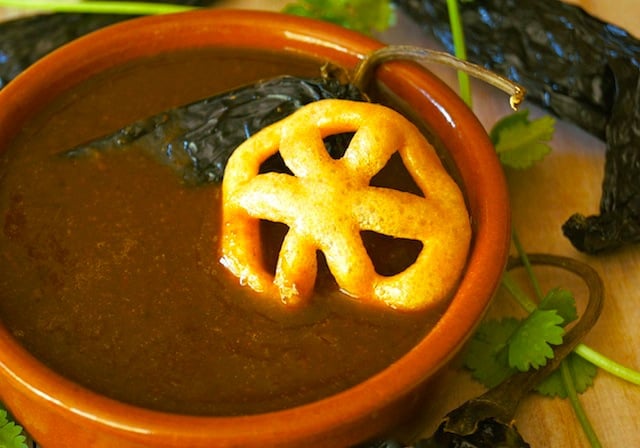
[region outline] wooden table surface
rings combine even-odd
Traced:
[[[606,303],[600,319],[584,342],[624,365],[640,371],[640,244],[605,256],[591,257],[578,253],[562,235],[560,226],[573,213],[593,214],[597,212],[601,191],[605,145],[569,123],[558,122],[551,155],[536,166],[525,171],[507,171],[513,209],[513,224],[525,248],[531,252],[545,252],[573,257],[590,263],[602,275],[606,290]],[[601,371],[596,377],[593,385],[580,399],[604,447],[640,447],[640,386],[627,383]],[[588,446],[568,401],[531,395],[521,404],[517,417],[517,426],[532,447],[575,448]],[[468,372],[459,368],[459,362],[454,362],[447,372],[438,379],[425,421],[425,433],[430,433],[447,412],[482,391],[482,387],[470,380]],[[622,25],[640,37],[640,2],[636,0],[567,0],[581,5],[601,18]],[[487,129],[508,110],[508,102],[505,96],[479,83],[474,83],[474,109]],[[398,26],[378,37],[385,42],[437,47],[406,17],[400,14]],[[560,286],[572,289],[580,302],[584,296],[584,289],[576,279],[557,272],[544,272],[541,277],[548,287]],[[286,1],[239,0],[226,2],[228,6],[278,10]],[[513,307],[511,301],[504,292],[499,292],[491,313]],[[453,73],[434,68],[436,72],[455,85]],[[0,18],[13,16],[16,12],[0,9]],[[544,113],[534,106],[526,105],[535,117]]]

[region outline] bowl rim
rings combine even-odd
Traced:
[[[414,64],[392,61],[381,67],[377,75],[383,83],[399,88],[393,90],[421,115],[426,114],[425,99],[437,108],[442,123],[448,126],[442,140],[453,139],[459,142],[472,142],[473,151],[451,153],[466,182],[474,184],[474,191],[467,192],[468,205],[473,212],[474,237],[465,274],[451,303],[432,331],[402,358],[366,381],[335,395],[290,409],[246,416],[219,417],[183,416],[139,408],[113,400],[78,386],[48,369],[23,349],[0,324],[0,372],[13,386],[41,398],[71,419],[80,418],[115,431],[126,430],[142,440],[149,431],[165,437],[205,442],[234,440],[246,444],[260,436],[276,442],[290,436],[290,422],[295,421],[296,431],[320,436],[332,427],[340,426],[346,431],[373,415],[397,398],[408,394],[450,359],[463,344],[482,317],[498,286],[509,252],[510,218],[507,189],[503,171],[482,125],[457,95],[436,76]],[[112,25],[75,40],[35,63],[0,91],[0,104],[10,103],[0,113],[0,147],[9,130],[5,125],[11,113],[18,115],[11,120],[20,122],[28,117],[28,105],[34,102],[44,104],[64,88],[111,66],[114,57],[121,63],[149,54],[213,44],[214,39],[203,36],[215,34],[219,40],[232,38],[234,45],[267,49],[279,46],[286,50],[326,58],[329,53],[333,62],[352,69],[366,54],[384,45],[373,38],[327,23],[273,12],[224,9],[207,9],[168,15],[143,17]],[[145,47],[135,43],[146,39],[151,43]],[[184,35],[181,40],[170,38],[181,31]],[[466,121],[463,127],[456,122],[459,117]]]

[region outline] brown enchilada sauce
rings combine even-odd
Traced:
[[[274,410],[305,403],[339,392],[382,370],[407,351],[427,332],[437,318],[434,312],[406,313],[362,305],[340,293],[327,270],[321,270],[312,302],[294,311],[269,302],[241,285],[218,262],[220,186],[185,187],[169,168],[151,159],[143,149],[134,147],[71,160],[55,156],[61,151],[147,115],[262,78],[283,74],[316,75],[318,62],[212,50],[158,57],[142,64],[122,67],[65,93],[23,129],[10,149],[0,154],[0,319],[26,348],[55,371],[91,389],[124,402],[158,410],[198,415],[241,415]],[[372,238],[369,244],[374,257],[391,263],[381,269],[394,273],[411,255],[391,251],[392,241]],[[275,235],[283,232],[279,226],[265,225],[265,233]]]

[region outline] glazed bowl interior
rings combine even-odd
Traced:
[[[449,305],[433,329],[409,352],[392,365],[355,387],[316,402],[281,411],[241,417],[192,417],[145,410],[111,400],[74,384],[49,370],[20,346],[4,327],[0,327],[0,397],[45,447],[65,446],[65,431],[95,442],[94,447],[118,442],[126,446],[256,446],[318,444],[333,446],[354,444],[385,430],[395,424],[407,399],[456,354],[481,318],[500,281],[509,246],[509,213],[507,193],[501,169],[484,129],[472,113],[446,85],[425,69],[408,63],[394,62],[383,65],[377,72],[377,81],[425,124],[428,133],[440,142],[452,164],[466,198],[473,224],[473,241],[464,275]],[[176,15],[141,18],[110,27],[75,41],[35,64],[0,92],[0,152],[6,148],[22,125],[63,92],[108,69],[141,58],[193,48],[222,47],[284,52],[315,58],[351,69],[370,52],[382,46],[378,41],[328,24],[271,13],[224,10],[207,10]]]

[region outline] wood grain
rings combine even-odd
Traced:
[[[577,252],[561,234],[560,226],[574,211],[588,214],[597,212],[600,196],[605,147],[603,143],[568,123],[559,122],[553,144],[554,152],[535,167],[525,171],[507,171],[513,214],[513,225],[527,251],[566,255],[589,262],[602,276],[606,289],[606,303],[601,318],[584,342],[626,366],[640,371],[640,246],[634,246],[606,256],[589,257]],[[640,386],[629,384],[601,371],[597,376],[593,387],[579,397],[604,447],[640,447]],[[531,395],[522,403],[517,416],[517,425],[532,447],[577,448],[589,446],[567,401]],[[429,403],[425,403],[425,434],[431,432],[447,412],[482,391],[482,387],[472,381],[456,359],[448,369],[434,381],[433,394]],[[594,14],[620,25],[640,36],[640,3],[636,0],[567,0],[581,5]],[[509,110],[506,97],[479,83],[474,83],[474,109],[483,124],[488,127]],[[437,47],[406,17],[400,15],[398,27],[378,37],[387,43],[410,44]],[[541,277],[547,287],[565,286],[575,291],[580,301],[584,299],[584,289],[579,281],[557,272],[543,272]],[[222,2],[228,6],[278,10],[286,1],[273,2],[246,0]],[[505,293],[500,290],[490,313],[517,311]],[[454,74],[438,68],[433,69],[455,86]],[[530,105],[534,117],[544,112]],[[0,20],[9,12],[0,8]]]

